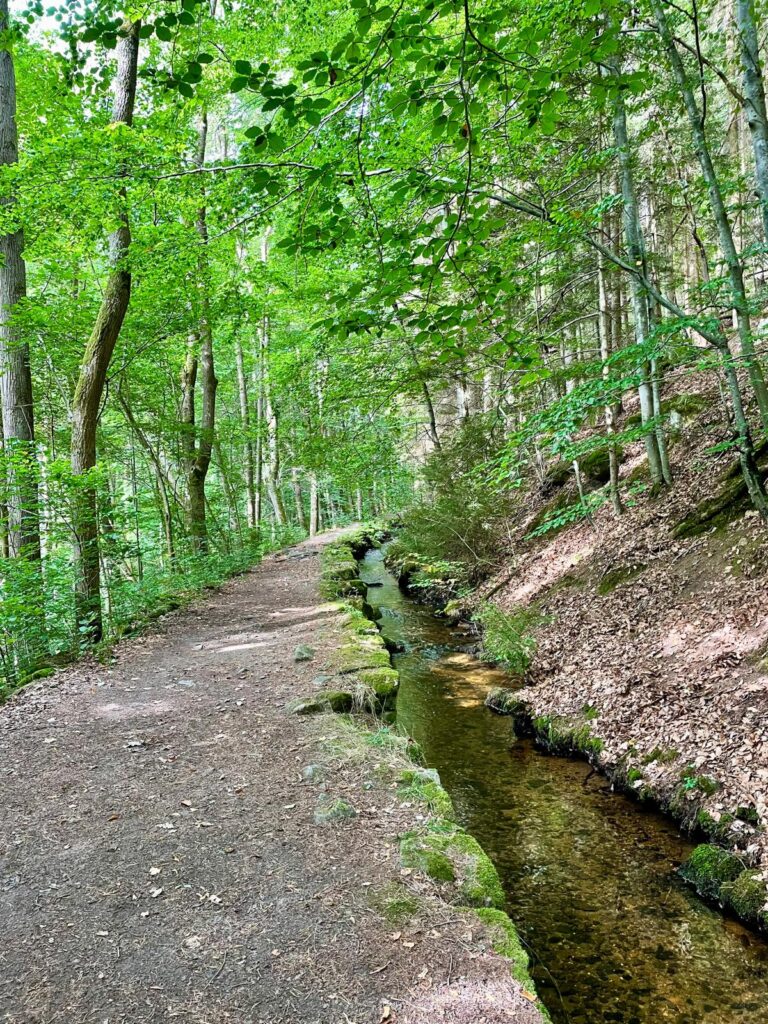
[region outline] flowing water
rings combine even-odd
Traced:
[[[505,676],[461,649],[471,639],[450,628],[427,609],[404,596],[384,565],[382,551],[372,551],[364,559],[362,577],[369,584],[368,601],[381,611],[380,627],[385,637],[406,647],[394,660],[402,678],[396,711],[400,725],[422,745],[427,763],[438,770],[463,826],[480,841],[498,868],[508,898],[508,910],[531,954],[537,988],[556,1024],[666,1024],[763,1024],[768,1021],[768,943],[703,903],[677,877],[674,870],[693,848],[667,819],[609,791],[606,781],[583,763],[541,754],[527,741],[514,741],[509,720],[494,715],[483,706],[489,688],[509,683]]]

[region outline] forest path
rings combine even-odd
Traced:
[[[302,780],[302,768],[318,756],[323,736],[337,728],[335,716],[298,717],[285,711],[290,699],[312,692],[312,681],[335,644],[334,611],[318,599],[319,549],[334,533],[271,558],[191,608],[165,617],[148,635],[119,644],[113,666],[83,662],[18,694],[0,713],[0,1018],[8,1024],[138,1024],[173,1021],[213,1024],[359,1024],[432,1020],[412,1011],[414,994],[465,983],[507,987],[508,970],[498,959],[471,947],[465,918],[441,904],[431,919],[398,933],[371,908],[371,893],[400,881],[394,837],[412,823],[415,811],[399,804],[390,787],[362,781],[360,764],[338,763],[325,785]],[[358,818],[318,826],[314,812],[326,789],[356,805]],[[312,662],[295,662],[293,654],[300,643],[316,648]],[[497,1019],[459,1013],[439,1018],[452,1021]],[[531,1006],[523,1006],[516,1021],[534,1020]]]

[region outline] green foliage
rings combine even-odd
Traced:
[[[583,499],[555,510],[538,525],[526,535],[526,539],[536,538],[559,530],[567,526],[587,519],[610,499],[605,489],[588,493]]]
[[[533,632],[549,620],[533,607],[520,607],[510,613],[505,612],[491,602],[486,602],[476,612],[472,619],[480,626],[482,633],[483,657],[502,664],[508,671],[517,676],[523,676],[528,668],[536,651],[536,642]]]
[[[416,555],[420,564],[419,574],[414,578],[414,585],[429,589],[439,580],[443,583],[441,590],[446,600],[488,573],[501,557],[501,541],[512,506],[512,497],[507,489],[488,481],[482,469],[499,442],[493,422],[479,417],[469,421],[444,441],[440,448],[429,455],[423,470],[425,488],[420,499],[409,507],[398,540],[401,550]]]

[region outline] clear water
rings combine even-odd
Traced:
[[[497,865],[508,897],[508,909],[531,953],[538,991],[556,1024],[665,1024],[763,1024],[768,1021],[768,943],[699,900],[676,876],[675,869],[692,848],[670,821],[615,793],[583,763],[541,754],[527,741],[515,741],[508,720],[494,715],[483,706],[489,688],[507,683],[505,675],[462,650],[471,641],[402,594],[384,564],[380,550],[367,554],[361,575],[370,585],[367,600],[381,611],[380,627],[386,638],[405,644],[405,651],[394,658],[402,679],[397,708],[398,723],[422,745],[428,765],[437,768],[464,827],[477,837]]]

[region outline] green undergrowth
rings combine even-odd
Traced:
[[[514,689],[494,688],[487,694],[486,705],[495,713],[510,716],[514,731],[519,736],[531,736],[538,745],[546,749],[549,753],[566,756],[580,756],[592,760],[604,750],[604,742],[592,733],[592,724],[598,716],[597,710],[586,705],[579,716],[534,715],[529,703],[518,696]]]
[[[549,621],[537,608],[520,606],[510,613],[505,612],[492,602],[484,602],[473,615],[473,620],[482,629],[482,652],[484,658],[502,665],[507,671],[516,676],[523,677],[530,664],[536,650],[536,642],[534,631]]]
[[[234,552],[212,551],[206,555],[179,556],[172,568],[148,563],[141,579],[129,578],[109,582],[109,600],[104,621],[105,638],[96,648],[87,648],[104,660],[111,658],[112,646],[122,638],[138,634],[162,615],[187,606],[206,591],[220,586],[229,579],[246,573],[260,562],[264,556],[298,541],[303,534],[289,527],[273,539],[245,545]],[[52,675],[56,669],[73,661],[83,652],[82,638],[77,634],[72,601],[60,608],[58,598],[50,600],[45,596],[45,621],[36,620],[24,607],[17,608],[14,613],[36,625],[36,634],[31,640],[16,637],[16,648],[8,644],[0,621],[0,646],[4,653],[0,671],[0,704],[15,690],[36,680]],[[14,614],[13,587],[7,581],[3,603],[3,618]],[[53,587],[57,586],[57,576],[53,566],[47,577]]]

